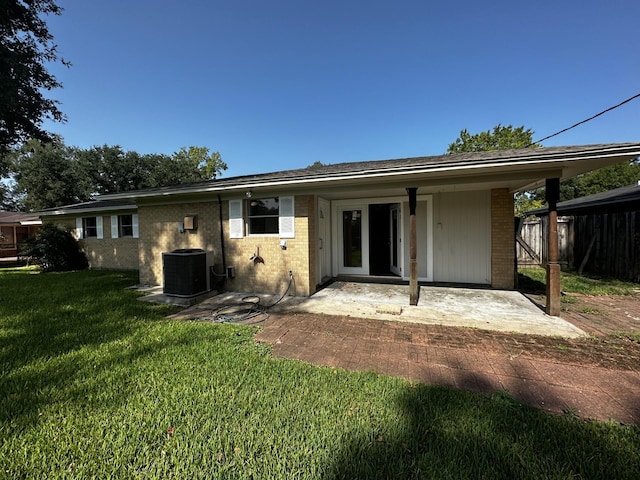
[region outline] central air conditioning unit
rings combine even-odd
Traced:
[[[207,292],[207,255],[205,251],[201,249],[179,249],[162,253],[163,265],[163,293],[169,295],[184,297],[191,297]]]

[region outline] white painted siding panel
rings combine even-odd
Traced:
[[[491,197],[489,191],[445,193],[434,195],[433,221],[434,235],[434,281],[451,282],[485,284],[491,284]]]

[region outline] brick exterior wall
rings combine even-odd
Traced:
[[[289,270],[293,272],[294,281],[288,294],[299,296],[308,296],[315,292],[315,224],[315,196],[295,196],[295,238],[287,238],[287,249],[280,248],[280,239],[277,235],[269,236],[248,236],[238,239],[230,239],[228,235],[228,202],[224,202],[225,244],[227,266],[235,266],[236,274],[235,279],[228,279],[227,288],[234,291],[274,293],[284,293],[289,283]],[[257,252],[265,263],[256,263],[248,259]]]
[[[515,248],[514,225],[514,210],[513,195],[505,188],[503,189],[492,189],[491,195],[491,286],[495,288],[506,289],[515,289]]]
[[[103,239],[93,238],[78,239],[81,247],[88,259],[90,269],[113,269],[134,270],[138,269],[138,239],[129,237],[111,238],[111,214],[103,216]],[[43,220],[51,222],[68,229],[75,234],[76,224],[76,217],[48,217]],[[113,215],[132,213],[130,212],[114,212]],[[96,216],[91,214],[84,214],[85,217]]]
[[[278,235],[248,236],[237,239],[229,238],[229,201],[222,201],[225,256],[226,266],[235,267],[235,278],[226,280],[226,290],[253,293],[283,293],[289,284],[289,270],[293,272],[294,281],[288,294],[307,296],[315,292],[315,233],[313,229],[315,210],[315,196],[295,196],[295,238],[287,238],[287,249],[280,248],[280,239]],[[217,201],[166,205],[138,205],[140,238],[139,251],[141,283],[159,285],[163,283],[162,252],[183,248],[200,248],[213,252],[214,268],[217,273],[223,274],[219,224],[219,207]],[[178,223],[187,215],[198,215],[198,228],[196,232],[178,232]],[[254,253],[258,253],[265,263],[254,262],[249,260]]]
[[[139,244],[140,280],[142,284],[162,285],[163,279],[162,253],[177,249],[198,248],[213,253],[213,262],[216,272],[222,274],[219,223],[219,210],[217,200],[208,202],[201,202],[158,205],[138,205],[139,231]],[[178,227],[187,215],[197,215],[197,230],[180,232]]]

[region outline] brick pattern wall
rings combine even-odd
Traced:
[[[315,292],[315,234],[311,229],[310,220],[315,214],[315,196],[295,196],[295,239],[287,238],[287,249],[280,248],[280,239],[278,235],[260,236],[248,236],[238,239],[229,238],[229,201],[223,201],[222,208],[226,266],[235,267],[235,278],[227,280],[226,289],[239,292],[258,293],[283,293],[289,284],[289,270],[293,272],[294,281],[288,294],[307,296]],[[140,230],[139,254],[141,283],[159,285],[163,283],[162,253],[180,248],[200,248],[213,252],[216,273],[223,274],[220,238],[218,201],[167,205],[139,205],[138,210]],[[179,233],[178,224],[185,216],[198,214],[198,228],[196,232]],[[249,261],[254,252],[260,255],[264,263]]]
[[[78,239],[81,247],[85,253],[89,262],[89,268],[94,269],[113,269],[134,270],[138,269],[138,239],[129,237],[111,238],[111,224],[110,215],[103,215],[103,239],[93,238]],[[56,224],[72,231],[75,236],[76,222],[75,217],[62,217],[64,218],[51,217],[44,221],[50,221]],[[84,216],[95,216],[88,214]]]
[[[224,202],[223,212],[225,227],[225,246],[227,265],[235,267],[236,277],[228,280],[227,289],[235,291],[275,293],[283,293],[289,284],[289,270],[293,272],[294,281],[288,293],[299,296],[308,296],[315,292],[315,233],[313,229],[315,212],[315,196],[295,196],[295,238],[287,238],[287,249],[280,248],[280,239],[278,235],[264,236],[248,236],[238,239],[229,239],[228,212],[228,202]],[[254,253],[258,253],[265,263],[256,262],[248,260]]]
[[[219,216],[219,209],[217,201],[161,205],[139,205],[138,209],[139,225],[139,259],[140,281],[144,284],[161,285],[163,281],[162,253],[178,249],[197,248],[213,252],[214,270],[222,275],[222,261],[220,245]],[[197,230],[180,232],[179,225],[187,215],[197,215]]]
[[[508,289],[513,289],[515,286],[515,266],[514,212],[513,195],[505,188],[503,189],[493,189],[491,192],[491,251],[491,286],[495,288]]]

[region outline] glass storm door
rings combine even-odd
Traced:
[[[338,225],[339,229],[339,273],[344,274],[359,274],[368,275],[369,271],[368,250],[368,218],[366,206],[347,206],[339,209]]]

